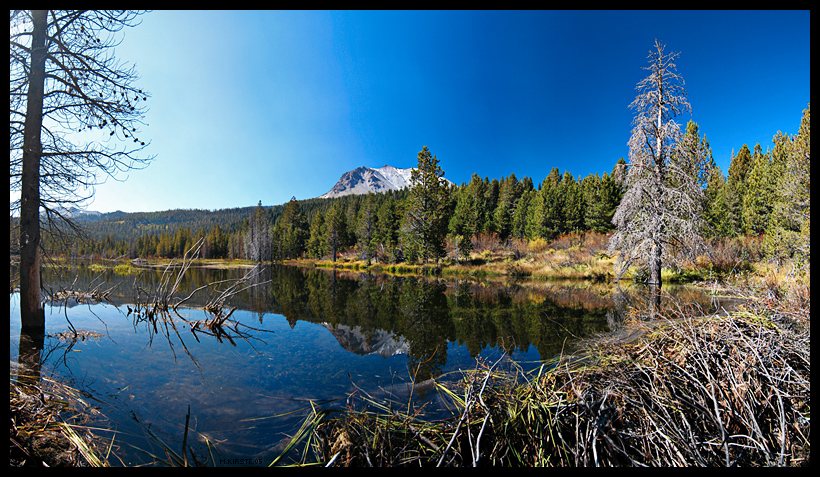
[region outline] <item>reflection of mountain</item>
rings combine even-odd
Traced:
[[[293,327],[299,321],[320,324],[330,330],[343,348],[358,355],[377,354],[384,357],[401,354],[407,357],[409,369],[419,370],[423,379],[437,375],[446,363],[449,343],[464,345],[472,358],[488,349],[499,348],[507,352],[526,352],[534,347],[545,360],[567,348],[566,340],[608,330],[607,313],[614,305],[610,294],[543,284],[523,286],[490,282],[430,280],[418,277],[399,277],[284,266],[265,267],[254,283],[260,284],[233,297],[226,306],[251,311],[260,322],[268,312],[283,315]],[[132,303],[140,289],[144,301],[147,293],[155,294],[162,280],[163,270],[146,269],[138,276],[117,276],[111,269],[99,275],[87,266],[72,268],[44,268],[44,281],[57,290],[61,284],[73,283],[76,290],[106,289],[113,287],[111,300],[116,303]],[[224,280],[240,278],[247,271],[193,268],[184,275],[176,296],[178,300],[201,288],[184,306],[199,307],[228,286]],[[217,281],[222,285],[206,286]]]
[[[387,331],[379,329],[373,331],[370,340],[365,334],[359,326],[353,327],[341,324],[334,326],[328,323],[319,323],[332,333],[343,349],[358,355],[364,355],[377,354],[384,358],[399,354],[406,354],[409,349],[409,345],[403,337],[397,337]]]

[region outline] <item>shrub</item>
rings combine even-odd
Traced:
[[[592,231],[589,231],[584,235],[583,246],[591,255],[597,255],[606,251],[608,247],[609,239],[612,234],[604,234]]]
[[[544,238],[539,237],[530,241],[528,245],[528,251],[531,253],[541,253],[547,250],[548,244]]]
[[[761,243],[761,239],[757,237],[740,237],[736,238],[715,239],[710,242],[709,247],[713,268],[713,270],[719,273],[726,273],[752,270],[752,262],[760,260],[763,256],[763,249]]]
[[[493,232],[483,232],[472,237],[472,241],[473,251],[480,253],[487,251],[494,252],[498,251],[501,247],[501,241],[497,233]]]
[[[580,232],[571,232],[569,233],[560,235],[554,239],[551,243],[551,247],[557,250],[562,250],[571,248],[571,247],[580,245],[584,239],[584,234]]]
[[[513,238],[508,240],[508,249],[512,251],[515,259],[519,260],[527,255],[528,245],[526,239],[517,238]]]

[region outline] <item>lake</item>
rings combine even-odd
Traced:
[[[46,302],[46,334],[42,342],[40,375],[64,381],[82,392],[97,411],[89,423],[104,429],[96,432],[109,440],[114,436],[116,456],[126,465],[151,465],[153,455],[165,458],[159,440],[178,451],[181,447],[186,414],[190,405],[190,443],[200,460],[207,460],[209,445],[216,449],[217,466],[234,463],[269,465],[300,426],[312,406],[343,409],[354,392],[406,406],[409,401],[422,408],[422,415],[433,419],[454,412],[447,399],[431,383],[457,384],[463,371],[475,369],[477,359],[519,366],[525,371],[536,370],[582,338],[611,331],[635,305],[642,302],[641,289],[623,290],[609,284],[452,280],[392,276],[287,266],[267,266],[245,285],[254,285],[225,301],[225,313],[235,309],[218,334],[197,323],[213,317],[201,309],[208,300],[243,276],[248,269],[191,268],[182,278],[176,297],[183,298],[204,286],[166,320],[150,320],[132,311],[137,297],[153,293],[162,282],[163,269],[145,269],[139,276],[117,275],[111,268],[101,272],[81,262],[75,266],[44,267],[43,282],[52,292],[71,285],[74,290],[111,289],[108,303]],[[18,293],[10,294],[10,372],[14,376],[21,350]],[[666,287],[670,299],[702,303],[706,309],[720,305],[693,287]],[[82,339],[70,339],[71,328],[93,332]],[[209,288],[208,283],[224,281]]]

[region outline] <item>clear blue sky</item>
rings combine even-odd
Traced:
[[[137,212],[185,208],[216,209],[285,203],[293,196],[304,200],[328,192],[343,172],[362,166],[414,167],[421,147],[427,144],[449,179],[458,184],[469,181],[473,173],[496,179],[514,173],[540,182],[553,167],[580,176],[611,171],[618,158],[626,157],[633,113],[629,108],[655,37],[679,53],[678,70],[685,80],[694,119],[710,142],[716,161],[726,173],[732,150],[759,142],[765,150],[778,130],[795,134],[810,97],[810,11],[506,12],[154,11],[143,16],[141,25],[127,30],[115,56],[135,65],[141,77],[139,86],[151,92],[142,138],[152,141],[146,152],[158,156],[148,167],[98,186],[89,210]],[[683,128],[691,116],[677,117]]]

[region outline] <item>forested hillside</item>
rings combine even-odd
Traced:
[[[200,238],[206,238],[200,254],[202,258],[241,258],[264,261],[303,257],[335,259],[341,251],[355,249],[363,259],[386,262],[421,261],[454,253],[466,254],[479,241],[550,240],[564,233],[590,230],[603,233],[613,230],[612,218],[623,196],[627,162],[620,158],[610,172],[580,177],[554,168],[547,177],[539,180],[514,175],[492,179],[474,174],[469,182],[450,186],[430,179],[427,186],[376,194],[346,196],[332,199],[292,200],[287,204],[218,210],[176,210],[140,213],[114,213],[79,218],[77,222],[88,237],[66,243],[48,239],[45,246],[54,254],[124,258],[147,257],[179,257]],[[809,138],[810,108],[806,108],[796,136],[776,132],[771,145],[740,145],[731,160],[727,175],[715,164],[709,143],[695,122],[688,123],[683,142],[692,145],[688,153],[696,156],[695,166],[690,172],[704,190],[705,237],[719,238],[745,235],[764,236],[767,253],[776,259],[809,254]],[[443,177],[437,161],[426,149],[419,153],[419,172]],[[15,222],[12,218],[12,249],[15,241]]]

